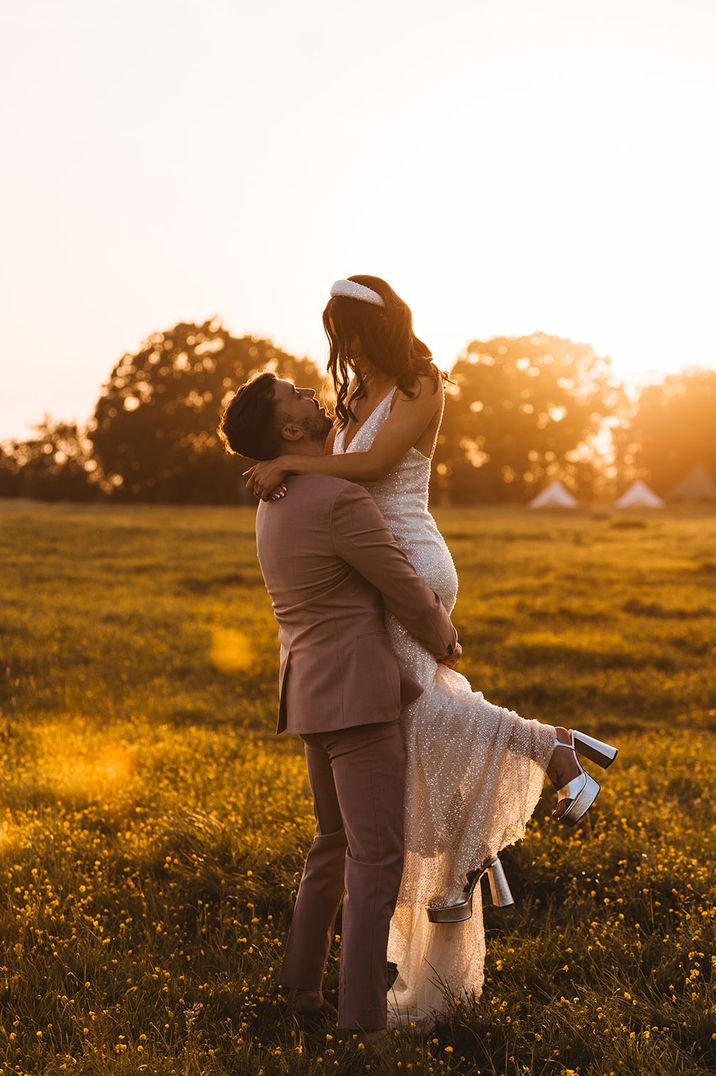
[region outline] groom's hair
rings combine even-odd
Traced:
[[[273,385],[277,379],[275,373],[267,371],[255,375],[239,388],[223,413],[217,432],[228,454],[239,454],[255,460],[274,459],[279,453],[278,421]]]

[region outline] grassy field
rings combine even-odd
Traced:
[[[300,739],[274,736],[278,653],[275,627],[256,561],[251,509],[91,507],[0,501],[0,756],[0,1075],[75,1073],[167,1074],[320,1073],[360,1071],[334,1037],[301,1035],[283,1013],[272,982],[313,823]],[[488,950],[484,993],[472,1006],[455,1005],[448,1022],[427,1039],[396,1032],[384,1072],[546,1074],[708,1073],[716,1068],[714,817],[716,694],[716,514],[536,515],[524,510],[435,511],[459,567],[461,588],[454,616],[466,653],[459,668],[488,698],[528,716],[614,738],[622,750],[588,819],[574,831],[558,827],[549,816],[555,795],[548,782],[524,841],[502,854],[517,904],[505,912],[486,907]],[[337,988],[337,943],[329,965],[328,990]]]

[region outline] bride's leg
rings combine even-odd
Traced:
[[[555,747],[546,772],[555,789],[561,788],[579,774],[580,768],[574,752],[559,749]],[[569,729],[559,726],[555,730],[558,742],[570,744]],[[559,802],[552,813],[554,818],[559,818],[569,805],[572,800],[564,799]]]

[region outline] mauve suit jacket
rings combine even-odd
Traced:
[[[398,719],[401,709],[423,693],[418,683],[401,673],[385,627],[385,609],[394,614],[415,638],[438,659],[453,654],[458,635],[437,594],[421,579],[397,543],[372,497],[363,486],[341,479],[316,475],[291,475],[286,478],[287,493],[281,500],[259,502],[256,520],[257,556],[278,624],[280,645],[279,712],[276,732],[309,733]]]

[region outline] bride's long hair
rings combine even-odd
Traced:
[[[342,296],[331,297],[323,312],[323,324],[330,343],[330,354],[328,364],[337,398],[335,411],[341,428],[347,424],[349,417],[356,421],[355,413],[345,403],[350,377],[350,345],[354,335],[359,338],[362,352],[381,372],[396,379],[398,387],[410,398],[416,397],[415,387],[419,375],[430,374],[434,379],[436,392],[441,379],[450,380],[447,373],[439,369],[432,360],[431,350],[413,333],[411,309],[384,280],[375,276],[359,274],[346,278],[372,289],[382,295],[384,307],[358,299]],[[352,367],[358,383],[352,401],[366,396],[365,381],[359,369]]]

